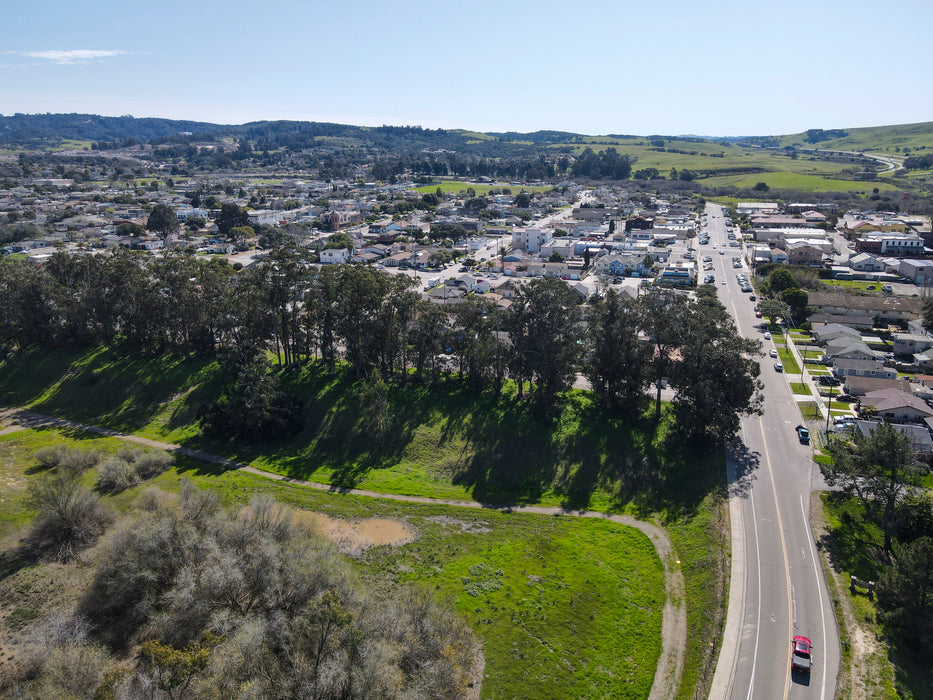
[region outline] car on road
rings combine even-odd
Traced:
[[[756,318],[762,318],[762,313],[760,310],[756,310],[755,314]]]
[[[765,340],[770,340],[771,338],[771,333],[766,331],[763,336]]]
[[[805,427],[801,425],[797,425],[795,429],[797,433],[799,442],[802,444],[807,445],[810,443],[810,435],[809,430]]]
[[[749,297],[749,300],[752,301],[756,301],[756,296],[753,294],[752,293]]]
[[[881,286],[881,290],[884,292],[888,292],[889,293],[893,291],[893,290],[892,286],[888,284],[885,284]]]
[[[774,367],[775,371],[780,373],[784,371],[784,368],[781,362],[775,362]]]
[[[778,357],[778,353],[776,349],[772,348],[770,351],[770,355],[772,358],[776,358]]]
[[[812,666],[812,645],[810,639],[801,635],[793,636],[792,647],[793,645],[792,664],[792,670],[809,674]]]

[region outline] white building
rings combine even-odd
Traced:
[[[512,243],[512,248],[523,250],[529,253],[536,253],[540,252],[541,246],[552,238],[552,234],[550,230],[545,230],[534,228],[517,229],[513,232]]]

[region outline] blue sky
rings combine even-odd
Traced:
[[[369,125],[390,124],[489,131],[554,129],[586,133],[741,135],[794,133],[809,128],[838,128],[933,121],[929,42],[933,3],[928,0],[819,0],[776,2],[644,2],[477,0],[465,5],[437,2],[195,0],[184,2],[6,0],[0,49],[0,113],[73,112],[177,118],[233,123],[264,119],[299,119]]]

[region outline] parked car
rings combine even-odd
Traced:
[[[771,333],[766,331],[763,336],[765,340],[770,340],[771,338]]]
[[[762,318],[762,313],[760,310],[756,310],[755,314],[756,318]]]
[[[792,643],[793,647],[792,662],[792,670],[809,674],[812,666],[812,645],[810,640],[806,637],[798,635],[793,637]]]
[[[841,380],[833,376],[829,375],[820,375],[817,380],[821,385],[837,386],[841,384]]]
[[[842,393],[835,397],[835,400],[847,402],[860,402],[860,399],[857,397],[847,393]]]
[[[807,445],[810,443],[810,435],[809,430],[805,427],[801,425],[797,425],[795,429],[797,433],[799,442],[802,444]]]
[[[784,368],[781,362],[775,362],[774,367],[775,371],[780,373],[784,371]]]
[[[778,357],[778,353],[776,349],[772,348],[770,351],[770,355],[772,358],[776,358]]]

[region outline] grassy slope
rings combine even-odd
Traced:
[[[420,537],[408,546],[375,548],[354,563],[367,585],[378,590],[408,584],[429,587],[467,618],[483,640],[486,662],[483,698],[506,698],[524,695],[544,697],[556,692],[561,697],[605,696],[643,698],[648,695],[660,646],[661,613],[664,602],[662,566],[648,539],[638,531],[605,521],[469,511],[455,508],[381,502],[322,493],[237,472],[210,474],[197,462],[182,459],[174,469],[154,481],[164,490],[175,490],[182,474],[202,485],[218,489],[227,504],[244,504],[255,492],[266,492],[294,507],[324,512],[333,517],[385,516],[403,519],[417,528]],[[0,460],[7,489],[0,510],[0,538],[9,544],[31,515],[24,503],[24,485],[35,465],[31,455],[41,446],[59,443],[105,452],[115,451],[121,441],[56,430],[28,430],[0,437]],[[36,598],[32,591],[54,570],[42,566],[0,577],[0,587],[13,598],[5,627],[17,627],[25,609],[35,618],[60,599],[53,597]],[[139,487],[107,501],[123,512],[131,513]]]
[[[781,146],[785,146],[798,144],[805,147],[897,154],[895,148],[916,150],[918,147],[933,148],[933,122],[911,124],[845,129],[847,136],[812,144],[805,143],[806,133],[793,134],[777,137]]]
[[[883,570],[878,561],[883,543],[883,535],[880,528],[866,521],[857,500],[825,495],[823,499],[824,510],[829,532],[827,547],[829,556],[839,581],[838,594],[847,596],[859,627],[870,636],[876,651],[867,661],[870,668],[859,674],[861,680],[878,691],[873,697],[926,698],[933,697],[933,674],[928,664],[924,664],[885,644],[881,626],[876,621],[876,606],[863,594],[852,595],[845,584],[851,574],[863,580],[878,580]],[[855,634],[855,630],[845,630],[849,635]]]
[[[218,387],[214,364],[158,358],[126,359],[98,350],[72,354],[62,351],[23,354],[0,366],[0,402],[30,405],[37,410],[168,441],[201,447],[289,475],[392,492],[515,503],[539,503],[653,514],[668,528],[686,577],[689,638],[681,697],[691,697],[695,685],[707,682],[717,648],[708,642],[720,638],[725,596],[728,537],[723,535],[722,454],[691,455],[666,440],[667,422],[656,432],[650,419],[628,422],[603,414],[583,392],[573,394],[559,419],[542,419],[524,402],[470,396],[455,386],[442,385],[433,391],[415,384],[393,388],[390,399],[394,433],[383,451],[375,452],[359,424],[358,385],[348,373],[330,377],[311,369],[288,375],[294,389],[306,399],[306,430],[288,442],[222,443],[202,437],[193,421],[198,405],[210,402]],[[239,485],[244,473],[217,473],[211,479]],[[570,567],[574,559],[561,555]]]

